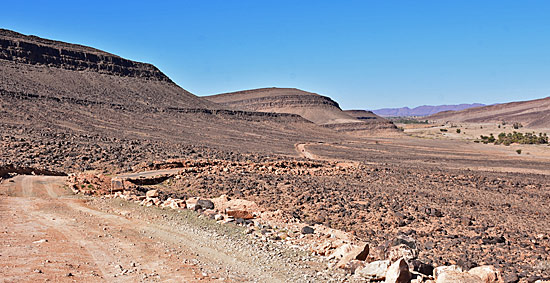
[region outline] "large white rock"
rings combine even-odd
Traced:
[[[388,269],[386,273],[386,276],[385,283],[408,283],[411,279],[412,275],[409,271],[409,267],[404,258],[401,258],[394,262]]]
[[[504,281],[503,280],[500,273],[496,268],[492,266],[486,265],[487,266],[482,266],[476,267],[468,271],[469,274],[475,275],[479,277],[486,283],[501,283]]]
[[[376,261],[369,263],[364,267],[356,271],[356,274],[362,277],[373,280],[382,280],[385,278],[387,270],[390,265],[390,261],[388,260],[383,260],[379,261]]]
[[[484,281],[479,277],[475,275],[465,272],[451,271],[448,271],[441,273],[436,280],[436,283],[483,283]]]
[[[451,265],[449,266],[440,266],[435,268],[433,272],[434,273],[433,275],[436,280],[438,278],[440,274],[450,271],[461,272],[463,271],[462,268],[456,265]]]
[[[159,194],[157,190],[150,190],[146,192],[146,197],[149,198],[154,198],[159,196]]]

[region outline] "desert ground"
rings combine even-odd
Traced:
[[[491,117],[482,116],[488,111],[476,109],[458,113],[457,121],[473,111],[482,114],[481,121],[404,125],[402,132],[388,120],[362,110],[344,112],[334,100],[324,96],[295,89],[264,89],[239,92],[230,106],[193,95],[176,84],[153,65],[131,61],[94,48],[0,30],[0,281],[9,282],[183,282],[210,281],[233,282],[506,282],[542,282],[550,279],[550,151],[549,145],[500,145],[476,143],[479,136],[514,131],[548,133],[545,120],[549,99],[491,107]],[[526,119],[521,128],[484,122],[510,110],[506,117]],[[256,99],[246,99],[247,93],[261,93]],[[216,97],[235,98],[235,93]],[[541,103],[541,109],[530,108]]]
[[[383,250],[388,241],[402,235],[415,239],[419,259],[434,266],[457,265],[470,268],[480,265],[492,265],[500,269],[507,278],[547,278],[550,248],[549,229],[550,174],[547,148],[527,147],[526,152],[540,151],[547,154],[516,154],[509,147],[479,144],[462,139],[403,137],[351,138],[348,142],[326,143],[299,143],[295,145],[296,157],[277,156],[229,161],[218,159],[189,159],[172,169],[157,171],[165,161],[137,166],[135,172],[147,171],[170,175],[166,180],[152,184],[135,186],[129,189],[133,194],[142,195],[151,190],[160,190],[160,199],[188,199],[198,196],[208,199],[222,195],[253,201],[266,211],[280,211],[308,225],[321,225],[352,233],[371,247],[371,251]],[[189,225],[189,218],[198,219],[199,214],[192,212],[184,219],[152,207],[144,208],[130,202],[90,197],[76,197],[67,189],[64,177],[21,177],[4,180],[2,187],[2,204],[4,224],[4,265],[12,270],[4,277],[14,281],[30,274],[34,278],[62,280],[138,280],[169,279],[247,281],[288,281],[288,270],[239,270],[238,266],[247,266],[246,261],[232,265],[224,261],[224,256],[235,257],[233,251],[227,256],[226,245],[214,251],[209,249],[222,245],[216,241],[202,242],[204,235],[194,235],[182,228],[209,225],[223,230],[217,235],[238,234],[239,225],[193,222]],[[321,256],[307,261],[313,265],[300,265],[299,274],[309,274],[317,280],[353,280],[350,276],[326,267]],[[165,226],[166,219],[180,222],[175,227]],[[188,265],[194,258],[205,265]],[[247,249],[254,250],[254,244],[247,244]],[[145,256],[152,253],[156,255],[152,258]],[[22,261],[21,254],[29,257]],[[292,235],[279,233],[286,238]]]

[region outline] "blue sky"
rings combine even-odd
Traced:
[[[5,1],[0,11],[0,27],[48,38],[91,46],[134,60],[153,63],[182,87],[198,95],[203,95],[262,87],[294,87],[333,97],[345,109],[371,109],[389,107],[468,103],[492,103],[550,97],[550,0],[497,1],[442,0],[436,1],[229,1],[81,1],[53,1]]]

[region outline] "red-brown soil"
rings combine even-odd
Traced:
[[[353,231],[375,248],[393,240],[400,233],[417,239],[421,260],[441,265],[455,263],[469,267],[488,263],[523,278],[533,275],[549,277],[550,171],[550,162],[547,158],[527,155],[516,156],[469,142],[450,140],[432,140],[400,136],[368,138],[347,135],[313,123],[295,114],[226,110],[221,106],[185,92],[150,65],[129,61],[92,49],[1,31],[0,40],[0,171],[13,164],[15,168],[41,168],[56,172],[72,173],[93,169],[108,172],[130,172],[166,159],[219,160],[229,171],[209,166],[202,171],[190,171],[173,186],[161,187],[161,197],[177,196],[181,198],[192,196],[216,197],[223,194],[251,200],[270,209],[280,209],[303,221]],[[80,264],[82,280],[96,279],[88,270],[102,267],[101,261],[92,261],[93,249],[101,249],[115,261],[124,261],[134,252],[143,255],[156,255],[160,248],[153,239],[128,247],[123,237],[130,237],[130,242],[142,241],[142,237],[131,238],[146,224],[135,219],[148,216],[145,211],[129,223],[121,218],[90,211],[78,201],[44,199],[1,198],[2,215],[14,220],[2,223],[6,235],[13,231],[17,243],[8,253],[21,254],[31,263],[23,267],[14,256],[4,263],[30,273],[43,259],[30,253],[29,235],[49,235],[53,240],[44,244],[56,244],[37,251],[37,255],[53,253],[57,269],[66,272],[62,253]],[[146,223],[152,227],[146,231],[156,240],[165,228],[153,223]],[[77,247],[89,245],[92,251],[81,253],[67,248],[75,242]],[[182,240],[172,234],[165,238],[175,250]],[[113,237],[103,237],[109,249],[92,238],[107,234]],[[103,231],[100,223],[109,223],[115,229]],[[154,256],[144,260],[146,266],[155,265]],[[168,254],[161,254],[160,265],[168,261]],[[162,221],[164,217],[146,217],[151,222]],[[168,262],[166,272],[170,276],[173,265]],[[52,218],[63,220],[63,230]],[[113,252],[123,248],[122,258]],[[115,271],[106,269],[102,274],[112,275]],[[31,223],[27,226],[17,227],[16,223]]]

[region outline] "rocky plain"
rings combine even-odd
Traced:
[[[281,113],[243,107],[242,97],[229,107],[193,95],[179,87],[152,65],[130,61],[92,48],[22,35],[11,31],[0,30],[0,169],[2,218],[13,219],[3,224],[1,276],[8,282],[46,279],[60,281],[199,281],[322,282],[326,281],[391,282],[540,282],[550,279],[550,159],[545,155],[519,155],[505,147],[479,144],[466,140],[413,137],[397,131],[393,124],[372,114],[357,111],[348,116],[334,102],[310,93],[305,100],[293,95],[294,106],[283,99],[264,97],[259,101],[286,102],[280,108],[295,110]],[[83,267],[58,267],[50,276],[45,268],[34,267],[33,246],[56,242],[53,238],[84,247],[69,257]],[[53,236],[49,241],[26,244],[28,234],[40,234],[33,220],[53,229],[45,235],[64,234],[63,225],[53,225],[57,218],[77,222],[66,236]],[[332,116],[361,127],[326,127],[337,122],[321,119],[328,103]],[[99,248],[104,241],[127,253],[122,257]],[[68,176],[35,181],[19,175]],[[62,253],[61,246],[42,255],[51,258]],[[140,255],[142,263],[130,262],[131,251]],[[210,237],[223,240],[196,242],[192,239]],[[244,250],[256,256],[255,261],[237,251]],[[157,256],[166,263],[167,270],[151,257]],[[375,121],[377,131],[360,118]],[[186,228],[195,235],[173,230]],[[181,267],[170,260],[176,254]],[[133,228],[137,222],[134,234],[122,232]],[[16,260],[28,256],[28,264]],[[311,114],[310,121],[298,114]],[[200,258],[194,266],[191,256]]]

